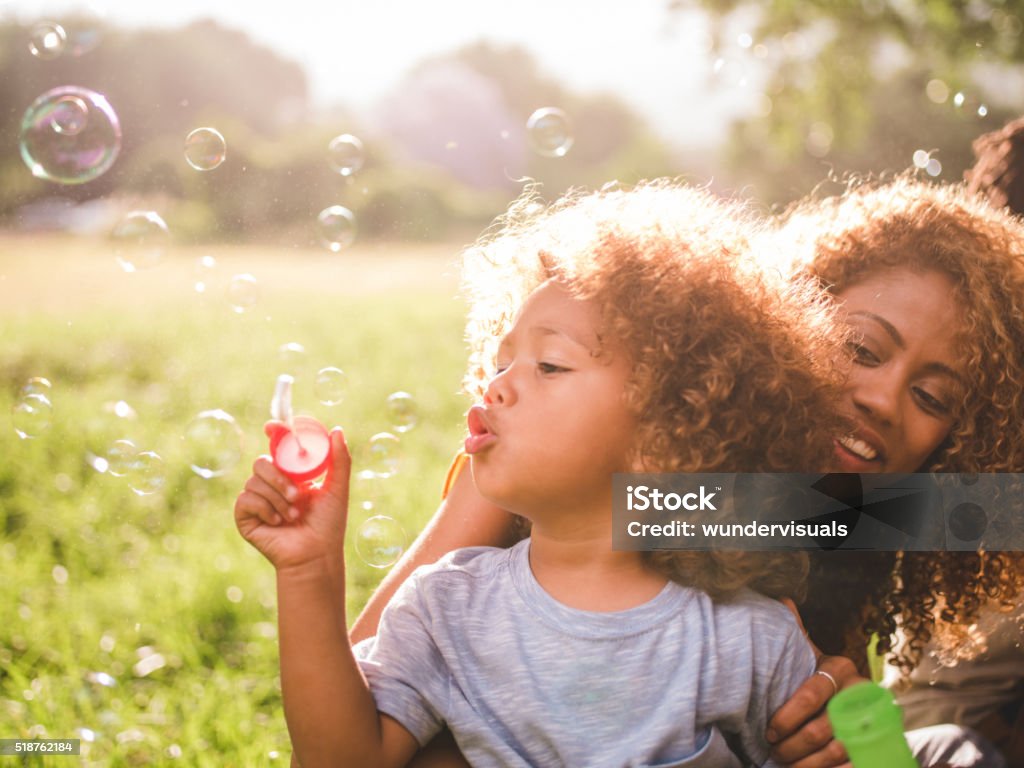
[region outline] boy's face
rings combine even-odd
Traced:
[[[562,285],[549,281],[532,293],[498,350],[497,371],[486,389],[483,406],[474,406],[468,417],[470,435],[465,445],[472,458],[473,477],[481,493],[499,506],[536,520],[534,511],[570,512],[574,509],[585,512],[599,505],[610,510],[612,473],[628,471],[628,456],[637,422],[624,403],[625,386],[630,372],[627,354],[598,338],[599,313],[591,303],[575,299]]]

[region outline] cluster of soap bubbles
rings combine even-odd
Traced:
[[[367,445],[365,467],[356,475],[367,497],[360,506],[369,516],[355,526],[354,542],[357,555],[367,564],[375,568],[388,568],[397,561],[405,549],[407,538],[403,527],[390,516],[376,512],[376,498],[380,492],[380,483],[397,475],[401,465],[401,442],[398,434],[406,433],[414,427],[418,420],[418,410],[414,398],[408,392],[394,392],[387,398],[386,409],[392,431],[379,432],[370,438]],[[316,396],[323,405],[333,406],[343,402],[348,383],[347,376],[339,367],[326,367],[317,372],[315,386]],[[298,343],[291,343],[281,348],[281,354],[291,355],[304,350]]]
[[[350,524],[356,553],[364,562],[374,568],[387,568],[394,564],[405,550],[408,538],[401,525],[391,517],[376,511],[383,482],[398,475],[401,464],[401,442],[399,436],[411,430],[418,422],[418,408],[412,395],[400,390],[391,394],[386,401],[386,411],[392,431],[380,432],[372,436],[367,443],[365,465],[355,478],[359,486],[358,494],[364,497],[358,508],[365,517],[360,521],[355,515]],[[349,379],[344,370],[335,366],[325,366],[317,371],[313,384],[315,396],[323,406],[334,407],[344,402],[348,393]],[[307,351],[301,343],[292,340],[278,347],[278,358],[283,369],[291,376],[304,369],[308,361]],[[216,444],[223,450],[230,450],[233,459],[238,441],[232,431],[218,423]],[[213,464],[208,461],[207,472],[199,473],[206,477]],[[213,425],[207,424],[203,432],[213,431]],[[197,452],[190,448],[190,456]]]
[[[19,138],[20,155],[34,176],[57,184],[78,185],[93,181],[111,168],[122,149],[120,118],[104,95],[82,87],[66,85],[48,90],[36,99],[23,116]],[[192,472],[204,479],[221,477],[236,467],[242,456],[242,432],[234,418],[224,410],[214,409],[196,414],[181,434]],[[151,270],[165,262],[172,240],[168,224],[157,210],[130,210],[110,231],[113,257],[126,273]],[[103,475],[124,480],[140,497],[155,494],[164,487],[166,471],[162,457],[125,435],[124,422],[118,421],[119,437],[87,453],[86,461]],[[394,392],[385,401],[390,430],[375,434],[368,442],[366,475],[375,483],[395,476],[400,466],[400,438],[418,423],[418,409],[413,396],[406,392]],[[395,519],[374,513],[360,524],[355,538],[357,554],[372,567],[388,567],[398,559],[405,547],[405,534]],[[564,157],[574,143],[573,127],[567,113],[553,106],[537,109],[527,120],[526,135],[530,147],[542,157]],[[51,385],[45,378],[34,378],[23,387],[12,409],[12,420],[18,436],[27,441],[47,431],[52,420]],[[214,171],[227,161],[227,140],[216,127],[202,126],[190,131],[184,138],[183,156],[189,167],[204,174]],[[354,244],[357,233],[356,214],[342,204],[327,206],[317,215],[314,226],[318,243],[332,253],[340,253]],[[31,31],[27,47],[38,60],[53,60],[68,51],[76,55],[94,46],[87,35],[72,39],[65,28],[56,22],[39,22]],[[330,170],[348,182],[365,166],[367,154],[360,138],[344,132],[327,143],[326,162]],[[244,313],[257,305],[260,285],[251,273],[232,275],[224,290],[228,306],[236,313]],[[348,377],[342,369],[331,366],[318,370],[314,383],[317,400],[328,407],[341,404],[348,390]],[[217,260],[208,255],[197,260],[193,285],[196,294],[210,294],[216,276]],[[281,360],[291,365],[306,357],[303,346],[293,341],[280,349]],[[108,408],[118,420],[136,418],[135,410],[122,400]],[[371,512],[374,503],[368,500],[365,508]]]
[[[404,434],[411,430],[418,422],[418,408],[412,395],[403,391],[391,393],[386,402],[386,408],[392,431],[376,433],[369,439],[367,466],[359,475],[361,479],[375,487],[381,481],[395,476],[399,471],[401,464],[401,440],[395,433]],[[372,513],[358,528],[355,540],[356,552],[363,561],[372,567],[385,568],[394,564],[404,551],[406,536],[400,524],[390,516]],[[365,510],[373,512],[375,504],[372,499],[362,505]]]
[[[151,450],[140,450],[133,440],[122,438],[112,442],[106,453],[106,471],[109,476],[124,479],[135,494],[139,496],[147,496],[157,493],[164,487],[166,474],[165,463],[159,454]]]
[[[940,175],[942,171],[942,163],[936,158],[932,157],[930,152],[922,149],[918,149],[913,153],[912,160],[915,167],[926,172],[930,177],[936,177]]]

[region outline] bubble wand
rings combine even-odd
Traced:
[[[271,417],[285,425],[274,430],[270,437],[270,452],[275,466],[297,483],[310,483],[325,473],[331,458],[330,436],[326,428],[315,419],[304,416],[295,417],[292,408],[292,385],[295,379],[286,373],[278,376],[271,404]]]
[[[295,380],[290,374],[280,374],[277,379],[270,407],[271,417],[276,420],[283,422],[294,436],[295,441],[299,448],[301,455],[305,455],[306,451],[295,431],[292,404],[292,386]]]

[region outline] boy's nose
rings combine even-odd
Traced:
[[[515,402],[515,390],[510,376],[511,366],[492,377],[484,393],[484,400],[485,404],[497,404],[507,406]]]

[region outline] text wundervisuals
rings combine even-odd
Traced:
[[[633,521],[626,526],[627,534],[632,537],[648,536],[661,537],[689,537],[701,535],[707,538],[766,537],[826,537],[841,538],[848,535],[848,530],[846,525],[834,521],[820,524],[807,524],[791,521],[785,524],[777,523],[767,524],[754,522],[742,524],[703,523],[699,525],[690,522],[674,520],[663,524],[650,524]]]

